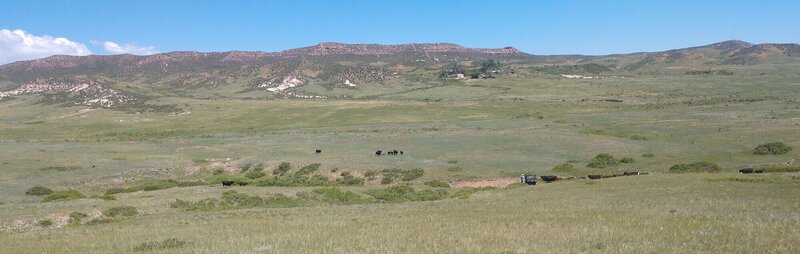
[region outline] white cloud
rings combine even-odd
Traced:
[[[114,42],[109,41],[105,41],[103,44],[105,51],[110,54],[124,54],[145,55],[149,55],[159,53],[154,46],[141,46],[131,43],[120,45]]]
[[[85,45],[62,37],[40,36],[33,35],[21,30],[14,30],[0,29],[0,64],[4,64],[17,61],[35,59],[55,55],[88,55],[92,53]]]

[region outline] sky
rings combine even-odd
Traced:
[[[800,0],[737,1],[631,0],[540,1],[532,0],[482,1],[470,0],[448,1],[399,0],[353,1],[298,0],[286,1],[223,1],[183,0],[155,1],[145,0],[129,1],[3,0],[0,4],[0,64],[58,54],[76,55],[128,53],[142,55],[173,51],[202,51],[213,52],[238,50],[270,52],[313,45],[322,42],[395,44],[410,43],[449,42],[469,47],[492,48],[512,46],[530,54],[580,54],[597,55],[664,50],[703,45],[734,39],[757,43],[800,43]]]

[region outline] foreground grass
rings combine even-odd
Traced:
[[[467,199],[451,199],[439,201],[392,204],[346,205],[287,208],[264,208],[203,212],[155,208],[156,212],[106,224],[63,228],[2,235],[0,242],[9,253],[32,253],[75,252],[86,253],[129,252],[148,243],[168,241],[187,242],[167,251],[211,253],[294,252],[327,252],[350,253],[379,252],[401,253],[458,252],[567,253],[584,252],[639,253],[749,253],[755,252],[797,253],[800,249],[795,237],[800,234],[800,189],[797,181],[770,183],[727,181],[707,181],[704,174],[686,174],[627,177],[594,181],[576,181],[480,192]]]

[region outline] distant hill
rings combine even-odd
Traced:
[[[0,81],[7,89],[0,91],[0,99],[28,94],[48,94],[57,101],[81,103],[95,106],[124,105],[162,96],[187,97],[218,97],[223,96],[260,97],[268,95],[274,97],[326,98],[336,89],[358,89],[365,84],[388,86],[395,84],[443,83],[443,69],[456,65],[464,66],[474,73],[481,61],[497,60],[505,67],[483,74],[472,74],[477,77],[490,78],[503,73],[514,73],[516,69],[540,66],[574,65],[578,67],[531,68],[537,72],[553,74],[560,71],[574,71],[582,73],[595,73],[599,71],[633,71],[674,66],[687,66],[710,69],[723,65],[753,65],[763,63],[781,63],[787,61],[800,61],[800,44],[752,44],[747,42],[732,40],[703,46],[663,51],[599,56],[565,55],[542,56],[528,54],[511,47],[494,49],[470,48],[448,43],[405,44],[397,45],[322,43],[312,46],[275,52],[250,52],[246,51],[206,52],[179,51],[144,56],[128,55],[53,56],[29,61],[21,61],[0,66]],[[298,87],[314,84],[317,92],[304,95],[294,92]]]

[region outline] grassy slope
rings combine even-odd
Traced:
[[[776,183],[710,182],[704,179],[722,176],[662,174],[674,163],[704,160],[716,162],[728,173],[750,164],[781,163],[800,157],[800,149],[778,156],[754,156],[750,150],[758,144],[777,140],[800,148],[797,74],[782,67],[759,66],[735,71],[735,76],[690,76],[678,69],[662,70],[663,74],[634,75],[619,79],[593,80],[567,80],[545,75],[512,77],[437,85],[429,89],[409,91],[371,87],[364,96],[383,94],[368,100],[211,100],[164,98],[160,102],[180,105],[188,114],[175,116],[164,113],[133,114],[124,112],[37,104],[35,96],[0,102],[0,203],[0,224],[7,225],[15,220],[129,204],[144,210],[143,215],[110,224],[35,230],[23,233],[0,232],[0,241],[12,252],[124,252],[141,243],[173,237],[192,243],[180,251],[235,252],[327,250],[335,252],[381,252],[390,249],[400,252],[501,252],[749,252],[759,250],[791,253],[798,251],[788,236],[798,235],[797,182],[791,173]],[[336,168],[357,171],[421,167],[427,172],[414,186],[431,179],[450,180],[517,176],[522,172],[552,175],[552,166],[572,160],[578,169],[561,175],[579,175],[633,170],[655,172],[653,176],[604,180],[591,185],[580,181],[479,193],[469,199],[384,205],[320,206],[285,209],[256,209],[201,213],[169,209],[167,203],[176,198],[200,198],[221,192],[221,188],[207,186],[118,195],[118,202],[91,199],[39,204],[40,198],[23,195],[26,189],[37,184],[57,189],[75,188],[89,195],[99,195],[108,188],[148,179],[176,178],[190,180],[204,177],[213,168],[200,160],[228,160],[231,164],[292,162],[296,164],[322,163],[324,171]],[[600,151],[637,159],[635,163],[608,169],[586,169],[586,162]],[[250,194],[285,192],[291,194],[304,188],[244,188]],[[371,154],[378,149],[403,149],[407,155],[377,158]],[[67,172],[37,170],[46,166],[82,166]],[[606,103],[593,100],[621,98],[625,103]],[[631,135],[644,135],[648,140],[630,140]],[[645,152],[655,153],[654,159],[639,156]],[[323,149],[323,154],[313,155],[313,149]],[[44,236],[49,244],[38,244]]]
[[[179,251],[192,252],[342,252],[536,252],[559,253],[586,252],[633,252],[750,253],[755,250],[789,253],[800,251],[791,236],[798,235],[800,226],[797,180],[791,183],[764,183],[708,182],[704,174],[629,177],[589,182],[583,181],[567,182],[519,188],[481,192],[468,199],[393,204],[308,207],[281,209],[250,209],[215,212],[188,212],[166,208],[165,203],[176,197],[185,197],[202,189],[205,195],[222,192],[221,188],[195,187],[124,196],[119,201],[87,203],[103,207],[119,204],[130,204],[141,207],[153,207],[144,215],[108,224],[36,231],[7,235],[0,239],[6,250],[32,252],[126,252],[140,243],[170,238],[177,238],[191,243]],[[280,191],[280,189],[245,187],[238,190],[255,194]]]

